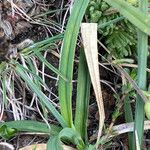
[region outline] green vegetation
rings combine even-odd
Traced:
[[[87,12],[89,22],[99,23],[98,24],[98,31],[100,34],[100,40],[104,41],[104,42],[107,47],[111,52],[111,54],[120,59],[125,57],[126,56],[131,56],[135,51],[137,39],[136,28],[126,19],[115,9],[103,0],[91,0],[88,7]]]
[[[147,14],[148,0],[131,1],[117,0],[75,0],[65,31],[63,34],[59,34],[36,43],[18,52],[18,55],[6,61],[2,61],[0,64],[0,73],[2,97],[5,108],[9,105],[10,100],[15,99],[15,85],[21,84],[29,91],[31,95],[34,95],[40,104],[45,117],[50,112],[57,121],[57,124],[45,123],[37,121],[26,120],[5,122],[0,123],[0,136],[4,139],[10,139],[20,132],[27,132],[42,133],[48,136],[47,149],[50,150],[63,150],[63,144],[73,145],[79,150],[95,150],[99,147],[105,149],[111,144],[110,141],[120,133],[118,132],[114,132],[113,127],[116,119],[122,114],[121,109],[124,105],[125,119],[126,123],[135,121],[134,127],[134,131],[128,135],[129,144],[129,148],[133,150],[140,146],[142,150],[144,127],[145,113],[149,119],[149,93],[147,90],[147,73],[148,41],[148,37],[150,34],[150,18]],[[111,57],[111,64],[122,76],[121,93],[113,95],[116,100],[116,107],[113,113],[111,114],[112,122],[107,129],[96,143],[94,139],[91,143],[88,136],[88,121],[91,84],[91,80],[83,45],[81,44],[78,48],[80,51],[80,56],[78,64],[78,73],[76,99],[75,108],[73,108],[72,92],[73,90],[73,75],[75,51],[77,46],[78,37],[81,23],[83,21],[98,23],[99,40],[105,45],[110,53],[105,55],[105,59]],[[58,94],[60,107],[56,108],[53,102],[49,100],[49,98],[46,93],[49,89],[47,84],[40,74],[35,60],[45,65],[52,72],[58,76]],[[59,69],[53,66],[43,55],[46,52],[51,52],[60,40],[63,44],[62,45],[59,65]],[[138,63],[138,68],[130,69],[125,69],[120,65],[125,62],[129,65],[133,63],[131,59],[126,58],[135,58]],[[135,112],[132,108],[131,102],[131,98],[136,99]],[[145,112],[144,111],[144,103],[145,105]],[[107,113],[107,108],[104,109]],[[138,138],[137,142],[134,141]]]

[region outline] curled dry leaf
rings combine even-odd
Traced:
[[[20,149],[18,150],[32,150],[36,148],[36,150],[47,150],[46,147],[48,145],[44,144],[35,144],[33,145],[27,146]],[[69,146],[63,145],[64,150],[76,150],[76,149]]]

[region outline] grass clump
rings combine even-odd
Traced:
[[[144,128],[144,102],[148,99],[141,90],[146,90],[146,78],[147,60],[148,52],[147,54],[148,45],[147,40],[150,33],[150,18],[145,10],[148,6],[147,0],[139,1],[139,5],[137,5],[136,1],[110,0],[76,0],[73,5],[69,19],[67,23],[65,32],[34,44],[20,51],[13,57],[6,61],[2,61],[0,65],[1,91],[4,105],[7,107],[12,99],[17,99],[15,91],[15,86],[17,83],[25,86],[25,89],[29,91],[40,104],[41,108],[44,113],[44,123],[37,121],[30,121],[26,120],[6,122],[0,123],[0,136],[5,139],[11,138],[19,132],[22,131],[26,132],[43,133],[48,135],[47,150],[63,150],[63,144],[68,144],[75,147],[79,150],[95,150],[99,148],[104,149],[109,146],[113,137],[123,133],[124,125],[114,126],[116,119],[122,114],[121,109],[124,104],[126,123],[135,120],[135,124],[131,123],[125,124],[132,132],[129,136],[129,144],[131,149],[135,149],[142,146]],[[77,87],[77,94],[75,110],[75,115],[73,112],[72,102],[73,80],[73,74],[75,51],[77,44],[80,26],[84,16],[87,21],[98,23],[98,30],[100,38],[111,52],[112,60],[111,65],[112,65],[121,72],[123,85],[120,96],[116,91],[116,104],[114,113],[112,114],[112,121],[106,131],[99,135],[91,142],[88,138],[88,117],[91,81],[93,78],[90,71],[95,69],[93,63],[91,69],[85,54],[84,47],[81,46],[78,72]],[[50,100],[46,93],[50,91],[48,86],[43,79],[38,67],[39,62],[46,66],[50,70],[58,76],[58,100],[60,107],[55,108],[55,103]],[[135,79],[131,77],[133,70],[129,71],[124,70],[121,65],[124,62],[132,63],[131,59],[126,59],[126,57],[135,54],[132,52],[136,50],[136,45],[138,48],[138,72],[137,72],[138,85],[136,84]],[[59,40],[62,42],[62,46],[60,56],[59,69],[53,66],[47,59],[44,54],[52,50]],[[133,119],[133,111],[130,104],[131,100],[130,98],[135,96],[135,90],[137,91],[137,95],[135,111],[136,112]],[[48,114],[49,111],[57,121],[57,125],[49,123],[45,118]],[[105,108],[101,108],[98,104],[99,114],[103,114]],[[124,78],[126,78],[130,83],[124,84]],[[102,128],[104,120],[100,121],[100,129]],[[138,39],[136,36],[136,29],[138,29]],[[99,105],[101,96],[96,93],[99,98]],[[105,114],[99,118],[105,119]],[[139,141],[135,143],[137,136]],[[98,83],[94,87],[100,86]],[[15,120],[19,120],[17,116],[16,116]],[[96,61],[96,59],[91,61],[92,62]],[[131,72],[131,76],[130,74],[126,72]],[[85,16],[86,9],[87,11]]]

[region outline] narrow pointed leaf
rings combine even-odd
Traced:
[[[145,34],[143,30],[138,30],[138,42],[137,46],[138,52],[138,77],[137,75],[138,81],[138,85],[142,90],[146,90],[147,86],[147,73],[146,68],[147,70],[147,65],[148,47],[148,38],[147,34]],[[144,129],[144,122],[145,118],[144,107],[144,103],[141,97],[137,94],[136,104],[135,113],[135,122],[134,135],[138,134],[137,135],[137,138],[136,135],[134,139],[138,138],[138,145],[135,146],[137,146],[139,145],[141,149],[142,149]],[[139,0],[139,9],[148,16],[148,0]],[[136,143],[133,143],[133,147],[135,144]],[[146,17],[145,19],[147,19]]]
[[[45,124],[40,122],[34,121],[13,121],[9,122],[1,123],[0,125],[5,125],[11,128],[16,129],[19,131],[23,131],[36,132],[50,133],[50,128],[47,128],[49,127]]]
[[[61,108],[61,112],[63,116],[69,127],[73,127],[72,110],[72,81],[73,71],[74,57],[76,44],[80,26],[82,20],[89,2],[89,0],[76,0],[74,3],[71,15],[69,18],[64,37],[63,45],[61,54],[60,69],[61,74],[66,77],[69,81],[68,82],[64,81],[61,77],[59,80],[59,97]]]
[[[80,133],[82,138],[87,141],[87,130],[88,112],[89,100],[90,96],[90,92],[91,82],[89,73],[87,65],[85,56],[84,51],[82,48],[80,51],[79,67],[78,72],[78,76],[77,93],[76,105],[75,122],[75,126],[76,130]]]
[[[64,128],[58,135],[54,137],[49,139],[47,147],[48,147],[48,150],[63,150],[63,143],[62,143],[63,141],[68,142],[66,141],[72,142],[72,144],[76,145],[76,146],[78,150],[82,150],[86,147],[85,146],[78,132],[77,133],[74,129],[68,128]]]
[[[38,42],[22,50],[21,53],[26,54],[24,55],[29,55],[33,53],[36,53],[37,51],[41,51],[45,49],[50,46],[50,45],[56,41],[57,41],[63,38],[64,34],[63,33],[58,35],[57,35],[49,38],[45,40]]]
[[[132,23],[137,27],[143,32],[149,35],[150,35],[150,16],[147,15],[137,8],[136,8],[127,2],[123,0],[105,0],[107,3],[115,8],[125,17]],[[148,9],[148,6],[147,7]]]
[[[46,65],[49,69],[58,75],[63,79],[67,81],[67,80],[59,71],[59,70],[52,65],[44,58],[40,52],[36,52],[36,56]]]
[[[51,112],[54,116],[59,122],[63,127],[66,127],[66,121],[65,123],[64,119],[56,109],[53,105],[48,99],[48,98],[36,85],[33,81],[29,78],[28,77],[26,74],[26,71],[25,73],[23,69],[22,71],[22,69],[18,64],[15,68],[15,70],[28,85],[31,89],[38,97],[39,99],[42,103],[43,104],[47,107],[50,112],[51,110]]]

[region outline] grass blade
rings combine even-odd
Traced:
[[[147,66],[148,47],[148,36],[143,32],[139,30],[138,31],[138,84],[139,86],[142,90],[146,90],[146,86],[147,74],[146,70]],[[144,118],[145,120],[144,111],[144,103],[139,95],[137,95],[136,105],[135,114],[135,123],[134,134],[136,130],[139,142],[140,147],[142,148],[143,137],[144,129]],[[139,6],[141,11],[146,14],[148,13],[148,0],[139,0]],[[135,144],[134,142],[133,145]]]
[[[78,72],[78,77],[77,94],[76,105],[75,122],[75,127],[77,131],[81,134],[82,140],[83,138],[86,142],[87,140],[87,128],[88,110],[89,100],[90,96],[90,92],[91,82],[89,73],[87,65],[85,56],[84,51],[82,48],[80,51],[79,67]]]
[[[2,123],[0,123],[0,126],[6,125],[6,126],[17,130],[18,131],[34,132],[38,132],[52,134],[50,133],[54,134],[54,133],[56,134],[60,132],[61,128],[57,126],[51,125],[53,126],[49,126],[52,128],[50,128],[44,123],[36,121],[26,120],[20,120],[18,121],[13,121]]]
[[[60,67],[60,71],[64,77],[65,76],[69,81],[69,82],[64,81],[61,77],[59,80],[59,98],[61,107],[61,111],[62,115],[67,123],[69,127],[73,127],[72,112],[72,83],[73,67],[75,50],[76,44],[80,26],[82,20],[89,2],[89,0],[76,0],[73,7],[72,12],[67,25],[64,37],[63,45],[61,55]]]
[[[84,150],[85,146],[78,132],[77,132],[73,129],[69,128],[66,128],[62,129],[58,135],[48,141],[48,150],[63,150],[62,144],[61,141],[67,141],[72,142],[75,146],[76,144],[77,149],[80,150]]]
[[[58,75],[63,79],[67,81],[67,79],[58,71],[60,70],[58,70],[45,59],[40,52],[36,52],[36,56],[46,65],[49,69]]]
[[[2,137],[4,139],[9,139],[13,137],[19,132],[30,132],[34,134],[37,133],[42,133],[53,136],[58,134],[62,129],[62,128],[55,125],[48,126],[47,124],[41,122],[28,120],[20,120],[18,121],[12,121],[8,122],[0,123],[0,137]]]
[[[34,77],[34,81],[37,86],[38,84],[38,87],[41,87],[39,85],[45,85],[43,86],[47,87],[46,83],[34,72],[33,73],[33,69],[32,71],[26,68],[20,64],[15,61],[14,61],[17,65],[18,66],[22,69],[20,70],[22,70],[30,74]],[[31,65],[29,64],[28,64],[29,66]]]
[[[149,35],[150,35],[150,17],[143,12],[133,6],[127,2],[123,0],[105,0],[107,3],[115,8],[125,17],[132,23],[137,27],[143,32]],[[145,10],[147,10],[148,6],[148,4],[146,8],[145,6]]]
[[[130,96],[127,96],[124,101],[124,107],[125,115],[125,119],[127,123],[129,122],[133,122],[133,116],[132,112],[131,103],[129,97]],[[128,133],[128,139],[129,143],[128,141],[129,145],[129,149],[132,149],[133,137],[133,133]]]
[[[57,41],[63,38],[64,36],[64,34],[61,34],[54,36],[42,41],[36,43],[26,48],[21,51],[22,54],[29,55],[33,53],[36,53],[37,51],[41,51],[46,48],[50,46],[50,45],[56,41]]]
[[[15,70],[28,85],[31,89],[39,98],[39,99],[42,103],[43,104],[47,107],[50,112],[51,110],[51,112],[54,116],[59,122],[62,126],[62,127],[66,127],[66,123],[62,116],[60,114],[51,103],[48,99],[46,95],[37,87],[39,86],[36,86],[36,85],[26,74],[25,70],[21,70],[23,69],[18,65],[16,65]]]

